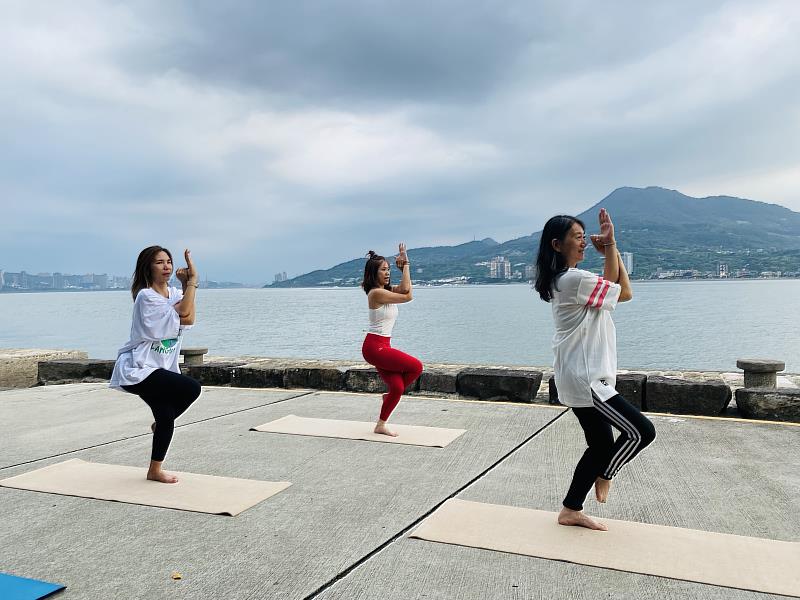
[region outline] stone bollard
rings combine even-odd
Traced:
[[[203,364],[203,355],[209,352],[207,348],[181,348],[180,354],[184,356],[184,360],[183,364],[187,366],[198,366]]]
[[[785,369],[785,363],[781,361],[766,359],[737,359],[737,367],[744,370],[744,388],[777,388],[777,372],[781,371]]]

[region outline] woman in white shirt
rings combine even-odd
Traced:
[[[162,471],[162,465],[173,435],[175,420],[200,396],[201,388],[198,382],[180,373],[178,360],[183,331],[195,322],[195,295],[198,284],[197,272],[189,250],[184,251],[187,267],[176,270],[175,276],[182,283],[182,290],[167,286],[173,271],[172,254],[164,247],[152,246],[142,250],[138,257],[131,290],[134,301],[134,306],[130,340],[119,351],[110,383],[111,387],[139,395],[151,409],[155,420],[151,427],[154,435],[147,479],[165,483],[178,482],[177,476]]]
[[[390,286],[390,267],[387,259],[369,250],[362,286],[368,298],[369,316],[370,326],[362,347],[362,355],[366,361],[376,367],[379,374],[389,389],[383,396],[383,403],[374,432],[394,437],[398,434],[387,427],[387,421],[407,387],[422,374],[423,364],[416,358],[391,347],[391,334],[398,312],[397,304],[412,301],[412,287],[410,275],[410,264],[407,257],[405,244],[401,243],[395,261],[402,274],[400,285]]]
[[[563,525],[576,525],[598,530],[607,530],[607,526],[583,514],[583,502],[593,485],[598,502],[606,502],[612,479],[623,466],[654,440],[655,430],[651,421],[615,391],[617,366],[615,329],[611,314],[618,303],[633,299],[630,282],[616,246],[613,224],[607,210],[601,209],[599,214],[600,234],[590,237],[593,246],[605,257],[603,277],[575,268],[584,258],[586,243],[584,224],[575,217],[560,215],[552,218],[545,224],[539,246],[535,287],[543,300],[551,303],[556,331],[553,341],[554,355],[554,376],[560,402],[571,408],[583,429],[588,447],[578,463],[557,522]],[[612,427],[621,432],[614,441]]]

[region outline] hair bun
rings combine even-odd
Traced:
[[[377,255],[373,250],[369,250],[367,254],[368,259],[372,259],[376,257]]]

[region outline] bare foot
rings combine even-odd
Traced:
[[[162,470],[162,461],[151,460],[150,463],[147,475],[148,480],[166,483],[178,483],[178,477],[174,475],[167,473]]]
[[[374,433],[379,434],[387,435],[392,437],[396,437],[399,435],[393,431],[388,428],[385,421],[379,420],[375,426]]]
[[[560,525],[585,527],[592,530],[607,531],[608,529],[606,525],[590,518],[581,511],[576,511],[563,507],[558,517],[558,522]]]
[[[594,485],[595,489],[596,498],[598,502],[605,503],[607,500],[611,485],[611,480],[604,479],[599,476],[596,480]]]
[[[149,470],[147,476],[148,480],[160,482],[165,483],[178,483],[178,477],[174,475],[165,472],[159,469],[158,471]]]

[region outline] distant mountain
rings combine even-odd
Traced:
[[[657,187],[638,188],[624,187],[616,190],[601,201],[577,216],[586,223],[587,233],[598,232],[597,213],[601,207],[607,208],[614,221],[619,250],[634,253],[634,277],[647,278],[658,270],[694,269],[703,272],[716,271],[719,263],[726,263],[731,273],[742,268],[755,273],[766,271],[800,272],[800,214],[778,205],[727,196],[693,198],[676,191]],[[416,280],[433,280],[465,276],[474,282],[490,282],[488,262],[495,256],[504,256],[512,263],[514,271],[522,271],[535,260],[541,231],[500,244],[489,238],[456,246],[410,249],[409,254],[413,264],[412,277]],[[364,258],[359,258],[325,270],[316,271],[274,285],[274,287],[316,287],[322,285],[357,285],[363,274]],[[590,250],[582,267],[595,270],[603,264],[600,255]]]
[[[484,255],[491,252],[491,248],[497,247],[498,243],[489,237],[482,240],[469,242],[455,246],[426,247],[409,250],[413,257],[413,267],[415,271],[414,278],[424,273],[427,280],[430,273],[449,273],[454,264],[467,264],[474,260],[480,261]],[[324,270],[318,270],[281,282],[264,287],[316,287],[320,285],[358,285],[363,277],[365,257],[360,257]]]

